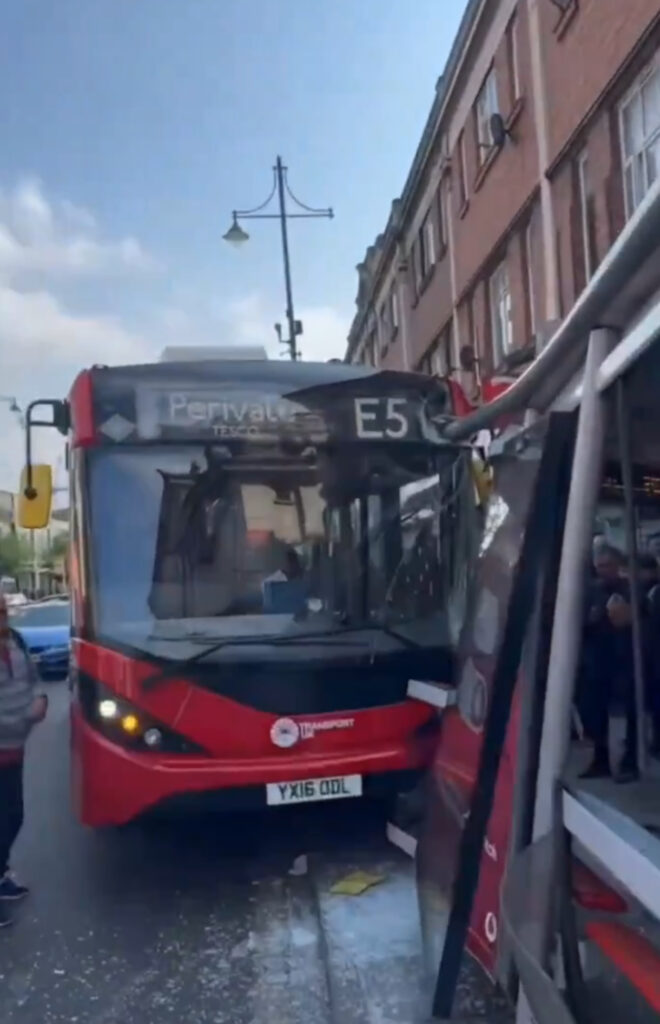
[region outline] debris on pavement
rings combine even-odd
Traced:
[[[381,874],[375,874],[359,870],[346,876],[338,881],[331,887],[330,892],[335,895],[342,895],[357,896],[362,894],[371,888],[380,884],[386,880],[386,876]]]
[[[296,877],[306,875],[308,870],[308,862],[306,853],[295,858],[291,867],[288,872],[289,875]]]

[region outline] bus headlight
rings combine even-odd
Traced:
[[[138,718],[135,714],[127,714],[122,717],[120,721],[121,727],[124,731],[130,735],[137,735],[140,731],[140,722]]]
[[[78,672],[75,690],[85,721],[111,741],[138,752],[193,754],[205,754],[203,748],[156,720],[149,714],[122,697],[116,696],[102,684],[85,673]]]
[[[144,732],[144,742],[152,749],[160,746],[162,741],[162,734],[160,730],[156,728],[150,728]]]
[[[99,702],[98,707],[98,711],[101,718],[108,720],[117,718],[119,714],[119,710],[117,702],[112,699],[104,699]]]

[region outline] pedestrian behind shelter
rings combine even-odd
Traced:
[[[593,778],[608,776],[611,772],[609,754],[609,722],[616,684],[620,687],[625,707],[626,723],[625,747],[619,769],[619,780],[626,781],[636,776],[637,723],[634,694],[634,673],[629,582],[622,576],[623,556],[617,549],[607,544],[594,544],[593,553],[594,577],[588,587],[584,623],[582,669],[580,683],[579,708],[586,731],[594,746],[593,762],[582,777]]]

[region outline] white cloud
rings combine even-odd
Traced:
[[[65,306],[52,287],[68,279],[138,274],[153,270],[156,264],[137,239],[130,236],[110,241],[101,235],[94,214],[67,199],[55,201],[47,196],[38,178],[24,177],[9,189],[0,189],[0,364],[3,370],[1,392],[16,396],[22,406],[36,397],[65,397],[79,369],[97,363],[133,363],[153,358],[153,349],[145,335],[128,329],[118,318],[101,315],[79,315]],[[21,425],[6,403],[0,403],[0,427],[4,441],[0,447],[0,488],[14,487],[23,461],[23,441]],[[36,456],[55,463],[63,448],[63,442],[54,431],[35,431]]]
[[[3,367],[2,394],[16,397],[22,407],[37,397],[52,398],[65,397],[76,375],[82,368],[98,363],[138,363],[154,358],[155,347],[145,337],[129,330],[118,321],[107,317],[79,316],[66,309],[53,294],[46,291],[21,292],[0,283],[0,361]],[[0,488],[11,489],[15,487],[23,463],[24,439],[18,416],[10,412],[7,402],[0,404],[0,428],[3,440],[0,446]],[[36,457],[55,465],[63,450],[63,440],[53,430],[36,430]]]
[[[95,363],[126,364],[152,361],[165,345],[264,345],[270,358],[286,357],[286,352],[280,350],[273,324],[283,319],[276,304],[270,304],[263,295],[255,294],[224,302],[174,290],[174,302],[152,310],[139,330],[126,324],[119,315],[81,314],[66,304],[56,288],[72,278],[138,273],[152,270],[155,264],[135,237],[109,241],[101,236],[94,214],[68,200],[49,200],[38,179],[24,178],[12,190],[0,190],[0,365],[2,369],[1,394],[15,396],[22,407],[37,397],[65,398],[78,371]],[[297,340],[304,359],[321,361],[343,356],[350,318],[328,305],[295,310],[304,325],[304,335]],[[15,489],[24,457],[24,435],[17,416],[10,412],[8,403],[0,401],[0,488]],[[35,457],[56,466],[62,462],[63,441],[54,430],[35,430]]]
[[[172,305],[155,311],[151,325],[141,333],[130,329],[118,319],[105,316],[79,315],[67,308],[51,291],[43,290],[21,291],[0,281],[0,361],[3,367],[2,393],[16,396],[21,406],[37,397],[57,398],[66,396],[79,370],[97,363],[127,364],[154,361],[164,346],[171,343],[196,345],[259,344],[265,347],[270,358],[287,357],[279,350],[273,325],[275,318],[262,296],[250,295],[211,309],[205,316]],[[311,361],[343,356],[349,319],[330,307],[308,307],[299,310],[305,332],[299,343],[304,358]],[[0,428],[3,440],[0,450],[0,488],[15,488],[23,462],[24,440],[18,418],[9,412],[8,404],[0,404]],[[52,430],[35,431],[35,456],[56,466],[63,453],[63,440]]]
[[[143,338],[128,331],[118,322],[106,317],[78,316],[69,313],[51,293],[44,291],[22,292],[0,284],[0,346],[3,364],[10,372],[13,379],[33,375],[35,367],[45,369],[50,362],[60,369],[67,369],[74,365],[83,365],[87,362],[139,362],[149,351],[148,343]]]
[[[303,334],[297,340],[298,349],[304,360],[324,362],[331,358],[342,358],[345,353],[347,336],[350,323],[349,317],[330,306],[300,307],[294,315],[303,322]],[[228,314],[232,335],[230,343],[242,344],[260,344],[265,347],[270,358],[286,357],[289,351],[283,346],[279,346],[274,326],[277,317],[270,312],[263,298],[257,293],[228,304]],[[282,322],[283,336],[288,334],[286,323]]]
[[[0,190],[0,276],[7,280],[24,280],[46,275],[53,277],[87,277],[150,272],[157,268],[156,262],[134,237],[129,236],[118,240],[107,240],[101,237],[93,214],[67,200],[52,202],[46,196],[37,178],[23,178],[10,191]]]

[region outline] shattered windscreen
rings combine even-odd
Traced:
[[[90,460],[91,538],[97,628],[100,634],[144,648],[160,639],[273,637],[322,630],[350,630],[375,624],[406,630],[418,643],[454,643],[461,624],[471,565],[470,553],[477,549],[477,523],[469,454],[459,447],[348,444],[328,450],[314,448],[292,457],[282,446],[252,446],[234,450],[228,445],[170,445],[96,452]]]

